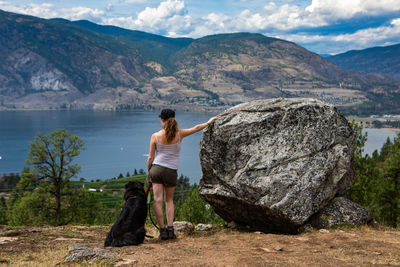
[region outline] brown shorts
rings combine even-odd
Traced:
[[[165,167],[157,165],[152,165],[152,166],[149,172],[148,177],[149,181],[153,183],[162,184],[166,187],[171,187],[176,186],[177,182],[177,170],[172,169]]]

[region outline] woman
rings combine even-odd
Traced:
[[[159,116],[161,120],[162,129],[151,136],[150,146],[150,150],[147,162],[148,174],[149,182],[153,183],[154,205],[155,216],[160,229],[160,234],[159,239],[163,240],[176,238],[173,227],[174,213],[174,205],[173,200],[174,192],[177,182],[177,173],[182,139],[203,129],[218,117],[213,117],[206,123],[199,124],[189,129],[178,129],[178,124],[175,118],[175,112],[170,109],[163,109]],[[165,191],[166,216],[167,220],[167,227],[164,226],[164,218],[162,206],[164,192]]]

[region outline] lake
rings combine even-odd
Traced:
[[[151,134],[162,128],[157,112],[146,112],[84,111],[1,111],[0,116],[0,173],[21,172],[25,165],[29,144],[37,133],[47,134],[59,128],[64,128],[72,134],[80,137],[85,143],[86,148],[74,162],[82,166],[78,178],[83,177],[88,180],[105,179],[116,177],[121,173],[125,176],[127,172],[133,175],[134,168],[146,170],[147,156]],[[198,183],[201,175],[199,156],[199,147],[201,131],[184,139],[181,153],[179,173],[190,177],[192,183]],[[183,112],[175,114],[180,128],[188,128],[200,123],[205,122],[213,115]]]
[[[25,165],[29,144],[37,133],[47,134],[59,128],[64,128],[72,134],[80,137],[85,143],[86,149],[82,151],[80,156],[76,158],[75,162],[83,167],[77,178],[83,177],[87,180],[105,179],[116,177],[121,173],[125,175],[128,171],[131,175],[135,169],[146,169],[146,164],[150,138],[151,134],[159,130],[161,126],[158,116],[159,112],[125,111],[67,111],[0,111],[0,174],[14,172],[21,172]],[[201,136],[201,131],[183,140],[179,169],[179,173],[190,177],[191,183],[199,183],[201,172],[199,157],[199,144]],[[376,149],[380,149],[387,137],[392,138],[396,135],[395,131],[384,129],[366,129],[369,137],[364,151],[370,154]],[[177,112],[176,116],[180,128],[188,128],[200,123],[206,122],[212,115],[186,112]]]

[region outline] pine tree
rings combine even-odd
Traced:
[[[70,201],[74,196],[75,190],[68,181],[80,171],[80,165],[72,165],[73,158],[79,155],[82,148],[83,150],[83,141],[76,136],[73,136],[64,130],[60,129],[48,135],[43,135],[39,134],[35,136],[34,141],[30,143],[30,150],[29,148],[27,163],[33,166],[33,169],[25,168],[20,182],[17,186],[19,191],[20,199],[16,200],[10,208],[12,211],[13,224],[20,224],[26,222],[35,223],[48,223],[58,225],[65,224],[71,221],[69,210],[71,208]],[[26,191],[28,189],[34,191]]]
[[[382,169],[382,179],[381,190],[378,198],[383,209],[382,208],[381,216],[384,218],[385,222],[394,227],[397,227],[400,223],[400,134],[398,134],[393,143],[388,149],[385,161],[384,161]]]
[[[3,224],[7,224],[7,205],[4,197],[2,196],[0,199],[0,225]]]

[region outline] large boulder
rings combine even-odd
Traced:
[[[333,106],[315,99],[278,99],[260,100],[242,104],[229,109],[218,119],[204,131],[201,141],[200,159],[203,173],[200,183],[200,195],[213,206],[217,214],[227,221],[232,221],[239,225],[246,225],[265,231],[296,232],[311,216],[319,211],[335,197],[342,195],[350,188],[354,180],[354,162],[353,158],[355,138],[351,127],[347,121]]]

